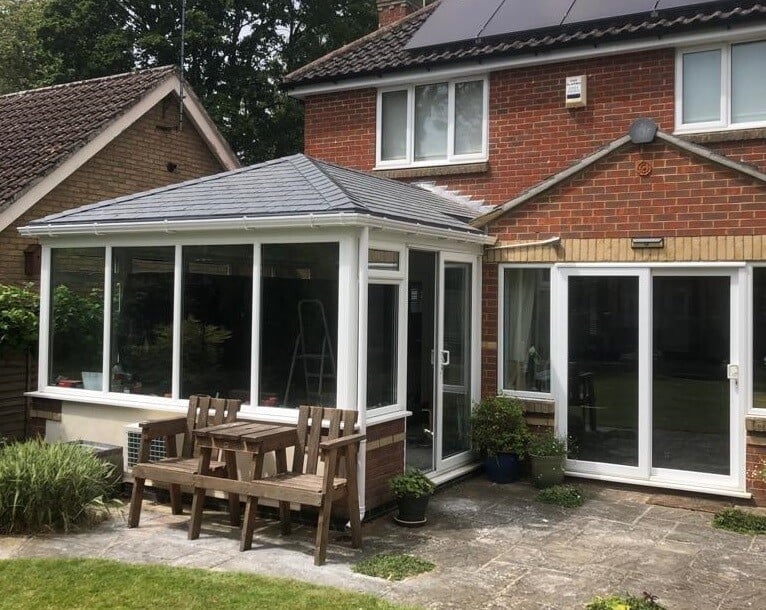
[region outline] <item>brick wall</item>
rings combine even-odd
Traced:
[[[755,503],[761,506],[766,506],[766,483],[761,474],[766,468],[766,420],[750,418],[747,422],[747,439],[746,458],[747,488],[752,493]]]
[[[187,119],[181,132],[175,129],[178,119],[177,104],[173,95],[156,106],[64,181],[10,226],[0,233],[0,283],[26,282],[32,279],[24,274],[24,248],[38,240],[20,236],[17,229],[34,219],[82,205],[219,172],[224,169]],[[175,163],[178,167],[172,174],[167,169],[167,162]]]
[[[365,499],[366,510],[371,511],[392,501],[393,497],[389,483],[392,477],[402,473],[404,468],[405,428],[405,419],[400,419],[385,423],[367,427],[367,438]]]

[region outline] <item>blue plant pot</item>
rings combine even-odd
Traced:
[[[505,484],[517,481],[520,477],[519,458],[517,454],[503,453],[492,456],[486,456],[484,459],[484,465],[485,471],[490,481],[500,484]]]

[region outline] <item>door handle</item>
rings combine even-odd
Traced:
[[[441,353],[441,367],[445,367],[450,365],[450,351],[448,350],[442,350]]]

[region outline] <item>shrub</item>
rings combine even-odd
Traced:
[[[73,526],[84,523],[107,510],[103,500],[113,488],[113,467],[101,461],[88,449],[75,444],[48,444],[40,440],[9,444],[0,450],[0,533],[36,532],[57,529],[69,530]]]
[[[418,498],[433,494],[435,486],[421,471],[416,468],[410,468],[404,473],[393,477],[390,482],[391,490],[397,498],[407,497]]]
[[[584,496],[581,490],[577,487],[573,485],[554,485],[554,486],[541,490],[536,497],[537,500],[544,503],[553,504],[567,508],[573,508],[581,506],[584,502]]]
[[[766,534],[766,517],[748,513],[738,509],[725,509],[715,514],[713,521],[713,526],[717,528],[744,534]]]
[[[520,402],[509,398],[495,396],[485,398],[477,405],[471,418],[471,433],[474,446],[482,455],[493,456],[499,453],[516,453],[521,459],[526,454],[529,432]]]
[[[402,580],[408,577],[431,571],[436,567],[433,563],[420,559],[411,555],[401,554],[381,554],[353,566],[353,571],[365,575],[381,578],[388,580]]]
[[[542,432],[544,433],[534,434],[530,436],[528,444],[528,454],[531,456],[543,457],[548,456],[565,456],[567,453],[567,443],[565,439],[558,438],[551,432]]]
[[[656,596],[644,592],[642,597],[631,596],[631,595],[625,597],[617,596],[612,596],[604,598],[598,596],[586,606],[586,610],[665,610],[665,607],[658,603]]]
[[[9,351],[18,351],[23,352],[33,347],[37,341],[38,331],[38,319],[39,297],[31,285],[21,286],[0,285],[0,354]]]

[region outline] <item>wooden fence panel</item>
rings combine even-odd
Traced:
[[[15,440],[22,440],[26,437],[27,409],[28,400],[23,393],[36,386],[36,363],[32,361],[28,372],[25,356],[21,355],[0,358],[0,438]]]

